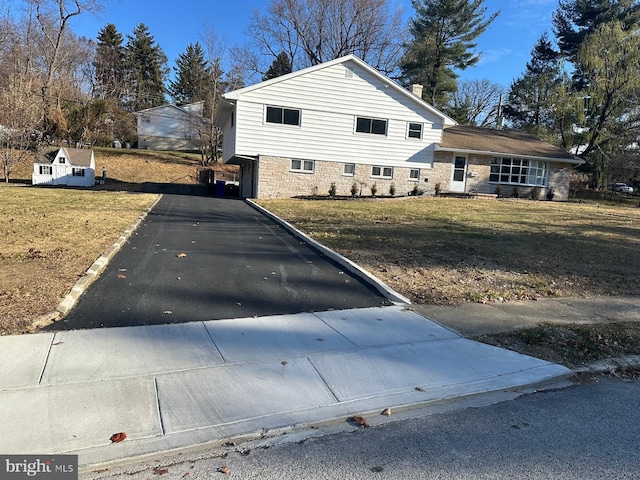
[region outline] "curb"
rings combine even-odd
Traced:
[[[617,370],[623,370],[627,368],[636,368],[640,367],[640,355],[629,355],[627,356],[608,358],[594,361],[587,364],[574,370],[575,374],[576,373],[614,374]]]
[[[253,201],[245,198],[245,202],[283,227],[296,237],[302,240],[310,246],[332,260],[336,262],[349,272],[367,283],[396,305],[407,305],[412,304],[410,300],[394,290],[372,274],[345,257],[316,241],[311,238],[287,222]]]
[[[75,305],[80,297],[86,290],[99,276],[115,255],[124,245],[139,226],[145,219],[150,211],[155,207],[162,197],[161,193],[156,200],[123,232],[113,245],[106,250],[101,256],[97,258],[85,273],[74,285],[71,290],[59,304],[55,311],[40,317],[33,325],[36,328],[43,328],[60,319],[66,315]]]

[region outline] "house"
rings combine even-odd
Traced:
[[[223,129],[223,162],[240,165],[240,193],[242,197],[269,198],[327,194],[334,184],[337,195],[349,195],[353,188],[369,196],[374,185],[379,195],[387,195],[392,184],[398,194],[421,190],[433,194],[437,188],[442,192],[478,192],[493,193],[499,184],[507,189],[518,186],[523,195],[527,188],[554,189],[556,199],[568,198],[568,170],[580,162],[567,153],[531,136],[511,131],[458,126],[454,120],[421,99],[421,86],[413,86],[411,91],[403,88],[355,56],[350,55],[224,94],[215,116],[215,125]]]
[[[92,187],[95,183],[95,161],[93,149],[83,149],[64,147],[44,153],[38,158],[34,164],[34,170],[32,176],[32,185],[60,185],[86,187]]]
[[[203,120],[203,101],[194,103],[180,106],[172,105],[164,105],[147,109],[134,113],[137,119],[138,149],[164,150],[197,150],[200,146],[200,138],[199,134]]]

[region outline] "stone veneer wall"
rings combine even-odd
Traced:
[[[355,164],[355,174],[351,176],[343,174],[344,164],[350,162],[341,162],[315,161],[315,169],[314,173],[294,172],[290,171],[291,159],[282,157],[260,156],[258,166],[258,198],[287,198],[297,196],[315,195],[328,196],[331,184],[336,183],[336,195],[343,196],[350,196],[352,186],[355,182],[358,186],[358,196],[362,191],[362,196],[371,196],[371,186],[375,183],[377,187],[377,196],[388,196],[391,184],[395,184],[396,196],[407,195],[416,185],[427,194],[434,194],[434,184],[432,177],[434,170],[421,168],[419,181],[409,180],[410,167],[393,167],[393,179],[371,178],[371,169],[374,164]]]
[[[466,193],[476,193],[495,194],[497,184],[489,183],[491,156],[469,155],[467,172]],[[549,189],[553,189],[554,195],[553,200],[567,201],[569,194],[569,180],[571,167],[558,163],[549,162],[549,183],[548,188],[542,188],[539,198],[544,200]],[[436,152],[434,160],[433,181],[441,183],[441,190],[444,194],[449,191],[453,155],[448,152]],[[519,196],[523,198],[531,198],[531,192],[535,187],[518,186]],[[508,197],[512,195],[515,186],[507,185],[501,185],[501,196]],[[476,172],[477,176],[471,176],[470,172]]]

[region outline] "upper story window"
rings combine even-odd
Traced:
[[[423,131],[423,124],[421,123],[416,123],[410,122],[408,125],[407,137],[410,138],[418,139],[422,139]]]
[[[58,160],[60,164],[65,164],[66,162],[66,161],[65,157],[60,157]]]
[[[356,117],[356,132],[363,133],[375,134],[380,135],[386,135],[387,127],[387,120],[378,119],[363,117]]]
[[[296,109],[292,109],[279,107],[266,106],[266,122],[271,123],[291,125],[300,126],[300,110]]]

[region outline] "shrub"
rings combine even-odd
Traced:
[[[373,183],[370,188],[372,197],[373,196],[375,196],[377,192],[377,184],[375,183]]]
[[[497,197],[501,197],[502,193],[502,189],[501,185],[496,185],[495,189],[495,193]]]
[[[440,195],[441,191],[441,185],[440,183],[436,183],[434,187],[436,196]],[[417,189],[417,184],[416,187]]]
[[[531,191],[531,196],[532,200],[538,200],[541,198],[542,190],[540,187],[534,187]]]
[[[329,192],[328,192],[331,197],[335,197],[337,188],[335,182],[332,182],[330,186]]]
[[[554,190],[552,188],[547,191],[546,196],[547,200],[552,201],[555,195],[555,194]]]
[[[514,188],[513,186],[512,195],[510,195],[514,198],[520,198],[520,194],[519,190],[517,186],[515,186]]]
[[[391,196],[395,196],[396,190],[395,184],[393,183],[392,182],[389,188],[389,195]]]
[[[355,181],[352,185],[350,190],[352,197],[355,197],[357,195],[358,191],[358,185]]]

